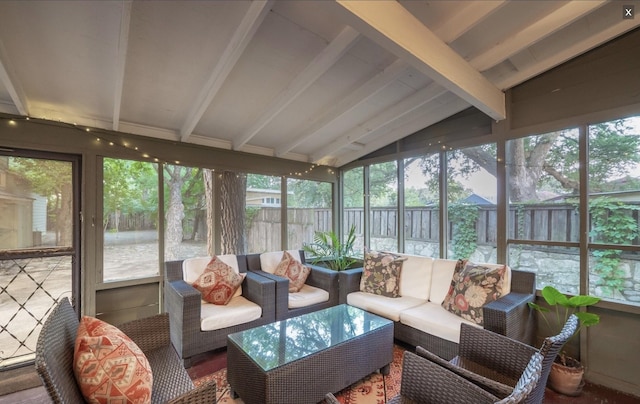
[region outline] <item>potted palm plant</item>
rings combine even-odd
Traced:
[[[534,303],[529,303],[530,307],[538,311],[549,328],[557,335],[571,314],[575,314],[579,321],[579,327],[573,336],[578,335],[582,327],[588,327],[599,323],[600,318],[597,314],[579,311],[579,308],[593,305],[599,302],[600,298],[591,296],[579,295],[568,297],[551,286],[545,286],[541,292],[542,296],[547,304],[555,311],[555,315],[551,314],[552,310]],[[583,384],[584,368],[578,360],[569,356],[565,352],[561,352],[553,363],[549,377],[548,384],[554,391],[571,396],[576,396],[580,394]],[[555,316],[552,324],[547,315]]]
[[[313,242],[308,244],[303,245],[303,251],[308,254],[312,264],[317,264],[322,265],[334,270],[339,271],[352,268],[355,264],[360,263],[358,259],[354,257],[354,245],[356,240],[355,231],[355,226],[351,226],[345,238],[344,242],[341,242],[340,237],[332,231],[320,232],[315,233]]]

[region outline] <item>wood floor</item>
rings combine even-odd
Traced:
[[[640,397],[635,397],[623,394],[604,387],[594,385],[587,383],[580,397],[571,397],[560,395],[548,389],[546,390],[544,404],[640,404]],[[193,380],[212,373],[218,370],[226,367],[226,350],[222,349],[212,353],[200,355],[195,361],[193,366],[188,369],[188,373]],[[30,404],[35,403],[46,404],[51,402],[44,388],[42,386],[12,393],[0,397],[0,404]]]

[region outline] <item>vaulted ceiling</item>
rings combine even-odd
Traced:
[[[0,1],[0,112],[47,119],[177,141],[281,157],[287,159],[340,166],[473,106],[497,120],[505,119],[504,91],[639,26],[640,18],[623,19],[623,6],[635,1],[418,1],[414,0],[386,1],[280,1],[4,1]]]

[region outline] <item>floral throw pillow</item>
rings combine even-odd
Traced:
[[[364,266],[360,286],[361,291],[378,295],[395,298],[400,296],[399,291],[399,284],[401,271],[404,258],[396,254],[373,251],[367,251],[364,257]]]
[[[300,291],[304,285],[307,278],[310,272],[309,268],[298,261],[288,252],[284,251],[282,259],[274,271],[274,274],[280,276],[285,277],[289,279],[289,293],[295,293]]]
[[[85,399],[89,403],[128,403],[145,404],[151,402],[153,378],[150,365],[145,355],[135,343],[119,329],[99,319],[87,316],[83,316],[80,322],[75,342],[73,369],[76,380]]]
[[[496,300],[502,296],[504,278],[506,271],[506,267],[491,268],[473,263],[466,260],[458,260],[453,276],[449,290],[442,304],[445,309],[465,319],[473,322],[479,325],[483,325],[483,314],[482,307],[486,304]]]
[[[246,274],[239,274],[233,268],[214,256],[208,264],[203,272],[193,284],[192,286],[201,292],[202,299],[210,303],[218,305],[224,305],[228,304],[243,281]]]

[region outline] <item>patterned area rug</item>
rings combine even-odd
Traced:
[[[404,348],[398,346],[394,346],[393,359],[391,366],[390,374],[384,377],[379,373],[374,373],[336,394],[336,398],[343,404],[383,404],[396,395],[399,394],[402,364],[402,359]],[[215,379],[218,391],[218,403],[233,404],[241,404],[244,402],[240,399],[231,399],[229,392],[229,388],[226,377],[226,369],[222,369],[212,374],[193,381],[197,386],[213,379]]]

